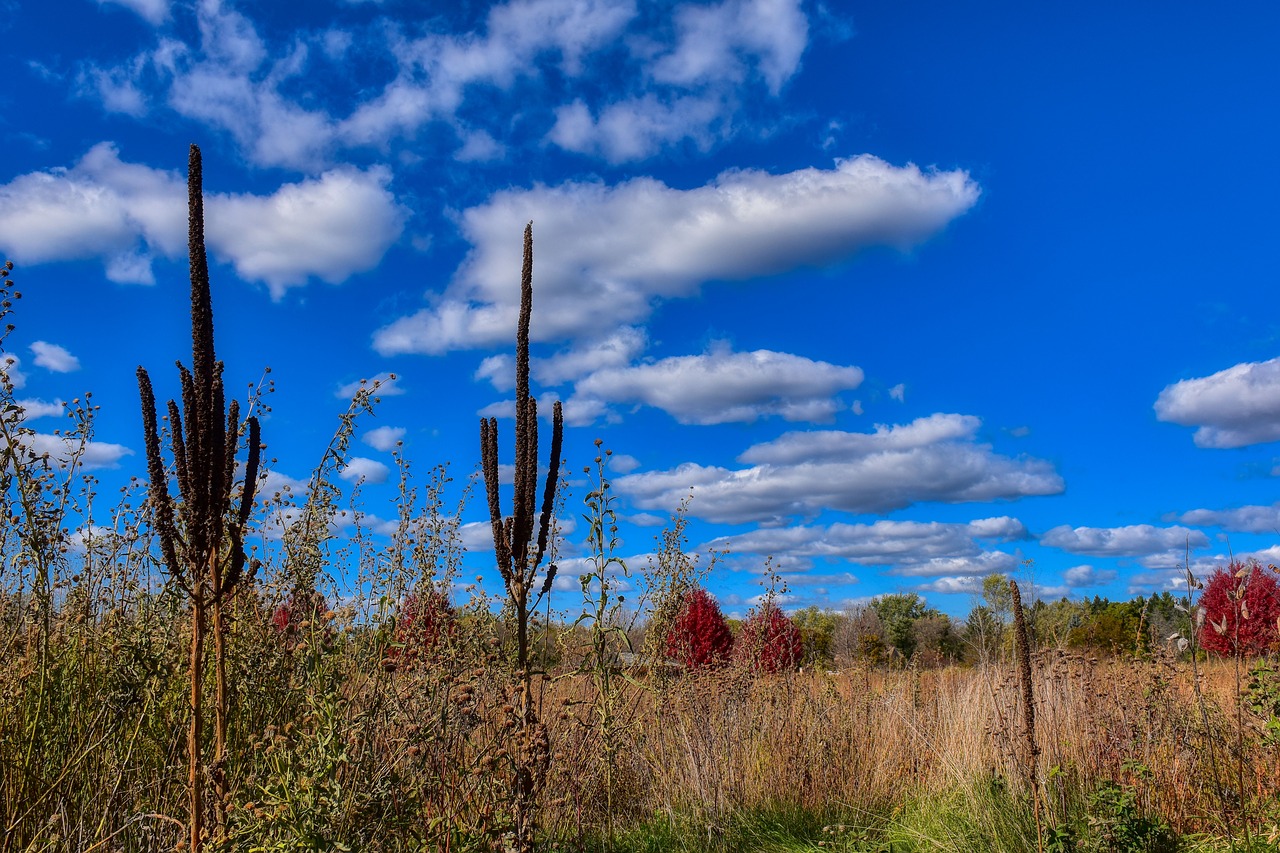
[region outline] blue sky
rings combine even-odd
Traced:
[[[1276,288],[1277,8],[1272,4],[989,4],[516,0],[501,4],[326,0],[305,4],[217,0],[0,1],[7,67],[0,103],[6,130],[0,173],[0,255],[14,260],[23,297],[7,347],[33,426],[48,436],[60,425],[45,405],[93,391],[101,410],[91,460],[107,485],[143,472],[134,368],[147,365],[163,398],[174,394],[173,359],[188,357],[184,181],[187,143],[202,145],[218,346],[231,388],[246,388],[270,365],[277,388],[264,429],[277,483],[305,479],[328,443],[352,382],[394,372],[399,377],[358,431],[347,482],[365,476],[366,510],[385,519],[391,442],[398,436],[419,469],[446,460],[461,480],[478,466],[478,416],[509,410],[521,227],[535,221],[534,386],[540,398],[565,400],[570,471],[591,460],[596,436],[613,450],[623,555],[642,565],[664,520],[691,489],[691,547],[730,549],[707,584],[735,614],[751,606],[768,555],[789,583],[788,605],[836,607],[887,592],[919,591],[941,610],[963,616],[987,572],[1019,572],[1047,596],[1125,596],[1177,588],[1187,545],[1200,572],[1234,553],[1280,563],[1280,289]],[[571,607],[582,528],[567,535],[563,604]],[[473,500],[463,536],[483,549],[483,507]],[[566,517],[579,514],[582,483],[567,496]]]

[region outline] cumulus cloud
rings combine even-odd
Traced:
[[[1113,570],[1099,570],[1088,564],[1073,567],[1066,570],[1063,574],[1063,581],[1068,588],[1077,588],[1095,586],[1109,583],[1115,580],[1117,576],[1117,572]]]
[[[1280,533],[1280,503],[1267,506],[1252,505],[1223,510],[1196,509],[1182,514],[1178,520],[1185,524],[1214,527],[1219,527],[1229,531],[1268,534]]]
[[[30,420],[38,418],[62,416],[66,411],[64,403],[60,400],[48,401],[37,399],[19,399],[14,402],[23,410],[23,419]]]
[[[611,403],[638,403],[659,408],[685,424],[714,424],[734,422],[752,422],[767,416],[778,416],[789,421],[829,422],[842,406],[834,395],[858,387],[863,379],[863,370],[771,351],[735,352],[719,345],[704,355],[672,357],[642,364],[596,370],[578,382],[567,406],[588,402]]]
[[[186,185],[177,173],[124,162],[113,143],[99,143],[73,167],[20,175],[0,188],[0,248],[20,262],[33,264],[60,260],[100,259],[110,280],[126,283],[154,284],[152,262],[157,256],[176,258],[186,251]],[[378,166],[364,171],[351,168],[334,169],[316,178],[282,186],[270,196],[206,193],[206,242],[214,257],[231,263],[244,280],[264,282],[275,299],[313,277],[335,284],[374,267],[401,233],[407,213],[389,192],[390,171]]]
[[[80,369],[80,360],[63,347],[43,341],[35,341],[30,346],[36,365],[51,371],[61,373],[73,372]]]
[[[917,585],[914,589],[921,592],[928,592],[944,594],[976,594],[982,592],[984,577],[975,575],[942,577],[925,584]]]
[[[1040,538],[1042,544],[1076,554],[1115,557],[1143,557],[1168,554],[1207,546],[1209,541],[1203,532],[1179,526],[1163,527],[1142,524],[1110,528],[1075,527],[1063,525],[1050,529]]]
[[[739,82],[754,68],[763,78],[770,92],[776,95],[796,71],[807,43],[808,23],[796,0],[727,0],[710,6],[682,5],[676,10],[675,19],[678,36],[674,49],[658,57],[651,66],[650,74],[656,81],[688,87],[723,81]]]
[[[832,431],[789,432],[775,440],[751,447],[738,457],[750,467],[735,469],[686,463],[670,470],[638,473],[619,478],[614,486],[640,509],[670,510],[693,488],[692,513],[707,520],[721,522],[780,522],[792,516],[812,516],[825,509],[862,513],[881,513],[928,501],[948,503],[981,502],[1060,493],[1065,484],[1047,461],[1003,456],[974,439],[980,421],[970,416],[938,414],[900,426],[878,426],[873,434]]]
[[[406,429],[401,427],[381,426],[365,433],[362,437],[364,443],[378,450],[386,452],[392,451],[403,438],[406,433]]]
[[[548,141],[568,151],[601,157],[614,164],[647,159],[674,143],[690,140],[704,152],[718,139],[728,135],[724,105],[716,97],[684,96],[664,100],[650,93],[633,98],[608,104],[596,116],[581,99],[557,108],[555,124],[547,136]]]
[[[364,482],[375,484],[386,482],[389,472],[388,466],[376,460],[363,457],[352,457],[347,459],[339,475],[343,479],[349,482]]]
[[[1241,363],[1206,377],[1183,380],[1167,387],[1160,393],[1154,406],[1158,420],[1197,427],[1193,438],[1197,446],[1209,448],[1231,448],[1280,440],[1280,357],[1266,361]]]
[[[934,576],[965,571],[977,575],[1006,571],[1016,564],[1016,558],[1003,552],[987,550],[980,542],[1007,542],[1027,538],[1026,527],[1018,520],[1007,515],[959,523],[880,520],[870,524],[835,523],[827,526],[803,526],[761,528],[743,534],[719,537],[702,547],[728,551],[734,555],[770,556],[802,569],[816,560],[842,560],[862,565],[888,568],[893,574],[911,576]]]
[[[31,457],[38,459],[47,457],[54,466],[65,467],[75,460],[79,466],[85,470],[108,469],[118,468],[120,460],[125,456],[134,454],[132,450],[122,445],[96,441],[90,441],[84,444],[61,435],[37,433],[21,436],[17,443],[28,451]]]
[[[964,171],[926,172],[915,166],[895,167],[868,154],[837,161],[834,169],[809,168],[779,175],[753,170],[728,171],[706,186],[680,191],[652,178],[637,178],[615,186],[578,182],[498,192],[486,203],[461,213],[462,232],[473,247],[448,289],[430,306],[375,333],[374,347],[383,354],[410,352],[432,353],[504,343],[517,323],[519,292],[510,286],[512,272],[521,268],[519,235],[528,221],[536,221],[539,306],[530,328],[534,341],[600,337],[601,317],[621,326],[645,322],[658,300],[695,295],[703,281],[746,280],[806,267],[825,267],[844,261],[871,245],[890,245],[904,250],[927,239],[975,204],[980,190]]]

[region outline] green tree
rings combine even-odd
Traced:
[[[870,605],[877,615],[884,628],[884,638],[888,645],[897,651],[905,661],[915,652],[916,643],[915,621],[926,615],[927,610],[924,600],[916,593],[896,593],[878,597],[872,601]]]
[[[792,620],[800,632],[803,645],[802,663],[807,666],[829,663],[834,659],[833,648],[834,636],[842,617],[834,611],[820,609],[816,606],[811,606],[792,614]]]

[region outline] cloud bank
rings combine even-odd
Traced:
[[[505,343],[516,323],[519,293],[510,283],[521,262],[519,235],[528,221],[535,221],[535,271],[540,306],[531,326],[532,340],[599,339],[622,327],[644,322],[660,300],[693,296],[705,281],[754,279],[806,267],[826,267],[844,261],[870,246],[890,246],[905,250],[929,238],[976,203],[980,190],[965,171],[930,172],[911,165],[898,168],[868,154],[838,161],[832,169],[809,168],[778,175],[756,170],[729,170],[705,186],[681,191],[652,178],[637,178],[614,186],[579,182],[498,192],[486,203],[462,212],[462,232],[473,247],[449,288],[427,308],[384,327],[374,335],[374,347],[385,355],[410,352],[433,353]]]
[[[121,283],[154,284],[153,262],[157,257],[178,258],[186,251],[186,182],[178,173],[122,161],[113,143],[96,144],[75,166],[21,175],[0,187],[0,250],[23,264],[90,259],[103,262],[107,279]],[[296,183],[285,184],[270,195],[205,193],[206,242],[213,257],[231,264],[242,279],[264,283],[275,298],[313,278],[336,284],[376,266],[402,232],[407,213],[387,189],[392,175],[382,166],[364,170],[342,167]]]

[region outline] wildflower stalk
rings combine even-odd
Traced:
[[[1038,762],[1040,751],[1035,733],[1035,714],[1029,641],[1025,614],[1022,604],[1020,591],[1015,581],[1009,580],[1009,587],[1014,618],[1016,654],[1018,666],[1023,711],[1024,741],[1026,751],[1025,764],[1026,777],[1032,788],[1033,804],[1037,833],[1037,849],[1043,852],[1043,829],[1041,811],[1041,794],[1038,775]]]
[[[517,328],[515,460],[513,514],[503,518],[499,497],[498,434],[496,418],[482,419],[480,429],[482,466],[490,513],[496,560],[507,594],[507,602],[516,628],[517,742],[511,797],[515,850],[533,851],[536,826],[536,799],[544,779],[549,759],[549,746],[534,697],[529,636],[529,620],[539,601],[531,596],[539,567],[546,553],[559,473],[563,428],[562,406],[558,400],[554,405],[552,443],[540,514],[535,520],[538,462],[538,430],[536,402],[529,392],[529,328],[532,306],[532,222],[525,228],[521,288],[521,303]],[[549,592],[555,573],[555,563],[550,565],[537,598]]]
[[[151,521],[158,534],[166,570],[190,601],[191,623],[188,749],[189,842],[192,853],[198,853],[203,843],[205,814],[202,733],[204,709],[202,675],[209,618],[211,614],[215,655],[215,744],[210,768],[214,789],[215,836],[225,829],[227,696],[224,605],[246,576],[243,532],[252,508],[260,455],[260,431],[257,417],[247,418],[247,456],[239,508],[232,512],[232,491],[240,429],[239,403],[233,400],[226,406],[222,378],[223,364],[215,359],[211,294],[204,240],[201,155],[198,146],[190,146],[188,183],[192,340],[191,370],[178,363],[183,404],[167,403],[173,460],[181,502],[175,506],[161,449],[154,392],[148,372],[140,366],[137,371],[142,410],[150,492],[149,507]]]

